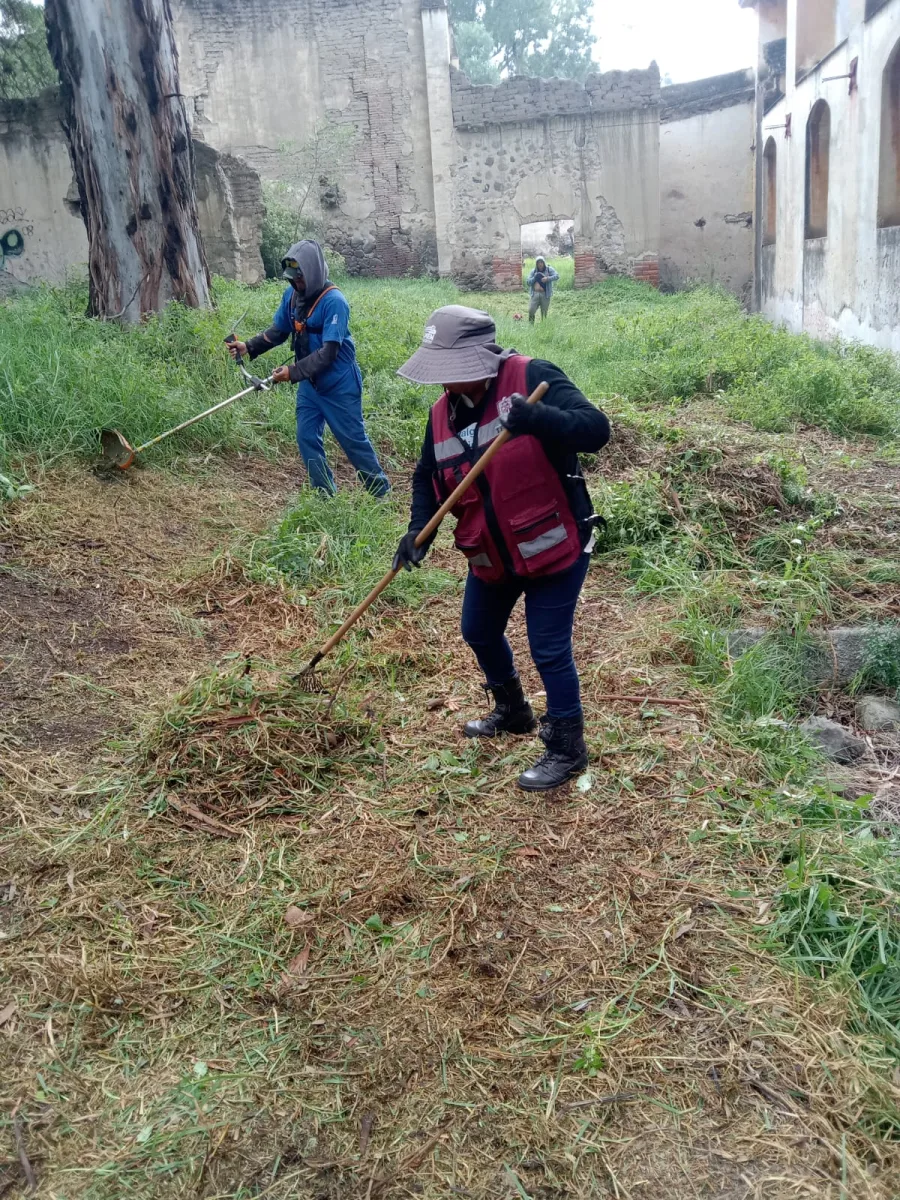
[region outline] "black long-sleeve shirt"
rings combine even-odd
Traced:
[[[324,343],[321,348],[296,361],[289,368],[290,382],[297,383],[309,378],[314,384],[317,373],[329,366],[337,359],[341,343],[328,341]],[[286,341],[290,335],[273,325],[265,331],[249,339],[246,344],[249,357],[251,361],[268,350]]]
[[[542,400],[535,406],[531,433],[539,439],[550,461],[558,473],[568,495],[573,512],[583,529],[585,543],[590,535],[591,503],[581,475],[577,452],[594,453],[606,445],[610,437],[610,424],[606,415],[587,399],[563,371],[548,361],[533,359],[526,368],[526,385],[529,395],[542,381],[550,385]],[[410,530],[416,532],[423,528],[439,507],[433,480],[437,467],[430,414],[421,451],[413,476]],[[457,433],[479,420],[491,393],[490,388],[480,403],[471,409],[461,403],[456,406],[455,421]]]

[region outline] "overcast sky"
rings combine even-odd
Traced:
[[[756,22],[753,10],[740,8],[737,0],[594,0],[594,24],[599,43],[595,52],[602,70],[644,68],[655,58],[663,75],[669,74],[673,82],[681,82],[753,66],[756,58]]]

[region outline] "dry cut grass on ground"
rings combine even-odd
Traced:
[[[593,756],[589,774],[559,795],[519,794],[513,780],[535,753],[533,741],[467,744],[458,733],[462,716],[484,701],[457,630],[458,592],[451,586],[409,608],[385,604],[327,668],[324,695],[301,694],[291,677],[318,636],[320,609],[240,568],[240,554],[191,571],[162,553],[140,562],[149,611],[166,602],[173,620],[214,624],[215,638],[175,640],[160,662],[150,636],[135,644],[127,681],[105,669],[108,729],[121,729],[143,700],[152,713],[81,772],[81,727],[37,756],[41,728],[27,704],[2,756],[4,878],[0,890],[6,980],[0,1002],[3,1126],[0,1193],[19,1194],[32,1171],[42,1197],[372,1198],[457,1197],[778,1200],[803,1196],[887,1200],[900,1194],[896,1060],[859,1017],[851,987],[803,974],[768,941],[798,837],[811,860],[842,834],[831,823],[797,832],[797,789],[812,803],[810,785],[773,787],[769,753],[726,724],[719,695],[685,660],[682,600],[647,584],[647,565],[612,553],[592,565],[577,628]],[[778,472],[715,455],[700,464],[703,488],[660,474],[661,515],[687,542],[702,542],[709,515],[701,492],[723,497],[739,547],[793,519]],[[13,512],[16,571],[50,569],[54,543],[63,548],[65,479]],[[186,496],[140,483],[145,507],[130,510],[132,532],[182,520]],[[222,516],[251,488],[206,480],[204,503]],[[620,462],[623,483],[653,469],[636,443]],[[518,621],[511,636],[531,695],[540,694]],[[726,581],[762,608],[764,596],[737,562]],[[125,586],[127,558],[110,552],[101,570]],[[459,576],[454,556],[439,546],[434,563]],[[272,496],[247,503],[262,518],[271,514]],[[231,536],[215,527],[205,549]],[[108,491],[92,501],[105,516]]]

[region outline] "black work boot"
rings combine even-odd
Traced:
[[[534,766],[522,773],[518,780],[519,787],[527,791],[542,791],[556,788],[585,770],[588,763],[588,756],[583,734],[584,725],[582,716],[571,718],[552,718],[542,715],[539,735],[547,749]]]
[[[499,686],[483,685],[486,692],[493,694],[495,702],[494,710],[485,718],[471,720],[464,725],[464,736],[492,738],[502,731],[517,734],[528,734],[534,732],[537,722],[532,709],[524,694],[519,676],[515,674],[507,683]]]

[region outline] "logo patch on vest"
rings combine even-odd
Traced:
[[[498,402],[497,407],[499,416],[505,419],[508,415],[512,406],[512,402],[510,397],[503,397]]]

